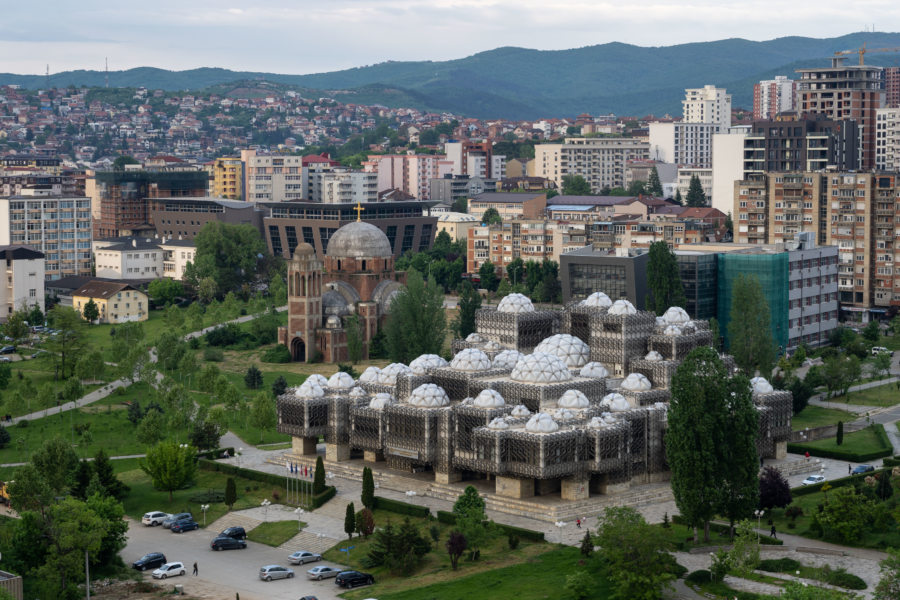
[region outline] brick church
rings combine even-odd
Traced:
[[[354,314],[358,315],[363,341],[363,358],[368,357],[368,345],[386,316],[392,299],[405,285],[406,273],[395,273],[392,248],[386,236],[378,227],[358,220],[339,228],[328,241],[324,262],[317,258],[313,247],[307,243],[298,244],[287,266],[288,308],[288,325],[278,329],[278,341],[289,348],[294,361],[310,362],[319,352],[324,362],[348,361],[346,326],[345,318]]]

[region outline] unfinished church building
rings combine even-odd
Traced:
[[[278,399],[278,431],[293,435],[293,456],[315,454],[318,441],[324,438],[327,460],[342,461],[357,458],[407,472],[433,471],[436,485],[475,479],[494,481],[495,494],[513,499],[556,494],[564,500],[585,500],[588,496],[625,490],[633,484],[663,481],[668,477],[664,445],[670,382],[676,368],[692,349],[712,343],[707,321],[692,321],[682,308],[670,308],[663,317],[637,310],[626,300],[612,302],[605,294],[597,293],[560,311],[536,311],[528,298],[517,293],[505,297],[496,308],[480,309],[476,316],[477,332],[453,343],[454,358],[449,362],[436,355],[424,355],[409,363],[367,368],[356,381],[342,372],[328,379],[316,374]],[[761,377],[752,381],[760,426],[758,449],[762,457],[783,457],[790,432],[791,394],[775,390]],[[735,369],[732,357],[722,357],[730,372]]]

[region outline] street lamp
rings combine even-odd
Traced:
[[[759,530],[761,526],[761,517],[765,514],[765,510],[761,509],[757,509],[759,510],[755,510],[753,514],[757,516],[758,522],[757,535],[758,539],[757,540],[759,546],[760,539],[760,535]]]
[[[200,508],[203,513],[204,517],[204,528],[206,525],[206,514],[210,507],[208,504],[202,504]]]
[[[302,516],[305,512],[303,508],[298,507],[298,508],[294,510],[294,513],[298,515],[298,532],[302,530]]]
[[[241,467],[242,459],[243,447],[239,447],[238,450],[238,459],[239,467]]]
[[[267,514],[268,506],[272,503],[266,498],[261,501],[261,505],[264,509],[264,521],[267,521]]]

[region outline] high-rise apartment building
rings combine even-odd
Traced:
[[[774,120],[779,113],[796,111],[797,102],[797,82],[780,75],[771,80],[764,80],[754,85],[753,116],[755,120]]]
[[[214,160],[211,167],[212,177],[212,187],[211,191],[213,196],[233,200],[243,200],[243,183],[244,179],[243,170],[243,163],[241,159],[237,157],[221,157]]]
[[[590,185],[593,193],[598,193],[605,188],[626,187],[626,172],[629,161],[649,159],[649,144],[632,138],[567,138],[563,144],[539,144],[535,146],[535,176],[548,179],[556,183],[557,188],[562,189],[563,178],[568,175],[581,175]]]
[[[351,170],[350,168],[323,166],[319,164],[303,167],[302,172],[305,193],[304,200],[311,202],[319,202],[331,204],[376,202],[378,193],[378,173]]]
[[[685,89],[685,98],[682,102],[683,108],[683,121],[687,123],[708,123],[717,125],[719,128],[716,133],[731,126],[731,114],[732,98],[724,88],[718,88],[713,85],[706,85],[702,88]]]
[[[244,182],[244,199],[253,202],[281,202],[289,200],[304,200],[304,194],[302,176],[302,157],[287,155],[258,155],[255,149],[241,150],[241,159],[245,173]]]
[[[720,125],[713,123],[664,122],[654,122],[649,124],[649,154],[651,159],[663,162],[693,167],[710,168],[712,164],[712,136],[720,131]]]
[[[875,167],[879,171],[900,172],[900,107],[881,108],[876,111]]]
[[[501,179],[506,176],[506,157],[501,155],[493,155],[493,144],[489,141],[478,142],[466,141],[450,141],[444,144],[446,158],[453,163],[452,174],[457,175],[467,175],[475,177]]]
[[[884,79],[882,67],[846,64],[845,58],[832,58],[832,67],[823,68],[797,69],[801,76],[798,89],[799,95],[798,113],[809,116],[822,115],[829,120],[856,120],[860,130],[860,169],[869,170],[875,168],[875,134],[876,110],[885,105]]]
[[[743,168],[744,174],[767,172],[816,171],[828,168],[838,170],[858,170],[858,128],[856,122],[827,120],[820,117],[816,119],[785,119],[754,121],[750,131],[744,139],[744,153]]]
[[[452,172],[453,163],[444,155],[417,155],[411,151],[407,154],[393,155],[370,155],[367,161],[363,161],[363,170],[368,173],[378,173],[377,188],[379,192],[390,189],[398,189],[419,200],[430,200],[430,180],[441,177]]]
[[[892,108],[900,107],[900,67],[884,67],[885,92],[886,96],[884,106]]]

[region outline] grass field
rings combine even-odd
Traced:
[[[792,417],[792,430],[797,431],[807,428],[811,428],[834,425],[839,421],[847,422],[855,420],[855,415],[846,411],[809,405],[799,413]]]
[[[306,523],[290,520],[288,521],[280,521],[266,522],[262,523],[250,531],[247,536],[248,540],[276,547],[280,546],[298,534],[301,529],[306,526]]]
[[[15,417],[44,409],[55,405],[55,400],[49,405],[41,405],[38,400],[38,392],[44,385],[49,384],[53,387],[55,393],[63,390],[66,381],[56,379],[53,359],[48,355],[43,355],[37,358],[18,361],[10,363],[12,374],[8,387],[3,391],[3,399],[7,401],[17,392],[21,392],[26,402],[25,406],[18,410],[13,406],[4,403],[2,408],[3,414],[10,414]],[[100,385],[93,384],[84,386],[85,394],[97,389]],[[106,381],[112,379],[108,374],[98,380]]]
[[[842,445],[837,445],[837,438],[828,438],[802,444],[806,447],[860,454],[865,454],[877,452],[886,449],[882,442],[872,429],[866,428],[857,432],[849,433],[844,435]]]
[[[842,402],[855,405],[885,407],[900,404],[900,390],[895,383],[891,383],[884,385],[875,387],[864,390],[851,392],[846,396],[833,397],[830,401],[839,403]]]

